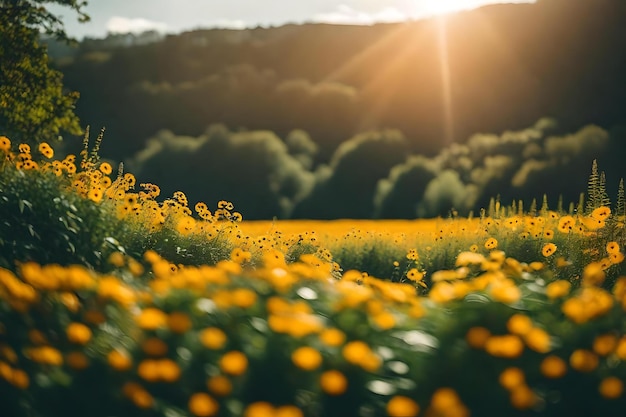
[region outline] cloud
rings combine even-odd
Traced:
[[[118,16],[113,16],[107,21],[106,26],[107,32],[123,34],[128,33],[135,33],[135,34],[153,30],[164,32],[168,30],[168,24],[161,22],[157,22],[142,18],[130,18]]]
[[[312,20],[316,22],[339,24],[370,25],[379,22],[387,22],[387,23],[404,21],[409,18],[406,14],[394,7],[386,7],[377,12],[366,12],[355,9],[345,4],[340,4],[333,12],[316,14]]]

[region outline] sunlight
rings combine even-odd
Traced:
[[[453,113],[451,76],[449,56],[447,34],[447,26],[445,17],[440,17],[438,20],[438,44],[440,64],[442,87],[444,120],[445,124],[444,129],[446,142],[449,143],[453,141],[454,137],[454,124]]]

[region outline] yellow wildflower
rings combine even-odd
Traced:
[[[559,357],[554,355],[549,355],[543,359],[540,365],[540,370],[543,376],[547,377],[545,378],[555,379],[563,377],[567,371],[567,365],[565,361]]]
[[[226,344],[227,338],[226,334],[220,329],[215,327],[210,327],[203,330],[199,333],[200,342],[201,342],[203,346],[209,349],[216,350],[221,349]]]
[[[543,246],[542,251],[542,255],[545,257],[549,257],[553,255],[556,251],[557,250],[557,246],[553,243],[547,243]]]
[[[499,377],[499,381],[500,385],[508,390],[512,390],[517,387],[525,384],[525,374],[520,368],[516,367],[508,367],[501,373]]]
[[[415,401],[408,397],[399,395],[396,395],[391,398],[386,407],[387,415],[390,417],[414,417],[418,415],[420,410],[419,405]]]
[[[570,357],[570,366],[574,369],[580,372],[590,372],[596,369],[599,363],[598,356],[594,353],[588,350],[582,349],[578,349],[573,352]]]
[[[214,416],[218,413],[219,409],[219,403],[209,395],[205,393],[194,393],[190,398],[188,402],[188,408],[190,412],[194,415],[198,417],[209,417]]]
[[[83,345],[89,342],[90,338],[91,340],[92,333],[89,327],[81,323],[71,323],[66,329],[66,333],[68,340],[72,343]]]
[[[207,389],[217,396],[222,397],[228,396],[232,391],[232,384],[230,380],[225,376],[221,375],[217,375],[210,378],[207,382]]]
[[[622,396],[624,389],[624,384],[622,380],[614,376],[610,376],[603,379],[600,384],[599,391],[602,396],[607,399],[616,399]]]
[[[323,359],[320,353],[315,349],[311,347],[305,346],[297,349],[292,353],[291,358],[293,363],[299,368],[307,371],[311,371],[317,369],[321,364]]]
[[[348,381],[346,377],[340,372],[336,370],[329,370],[321,374],[320,379],[320,386],[322,390],[327,394],[333,396],[337,396],[343,394],[346,390],[348,385]]]
[[[246,372],[248,364],[248,360],[246,356],[241,352],[237,351],[230,351],[223,355],[219,362],[220,369],[224,372],[230,375],[236,376],[241,375]]]
[[[485,242],[484,247],[489,250],[492,250],[497,248],[498,246],[498,242],[494,237],[490,238]]]
[[[509,358],[517,358],[523,353],[524,345],[519,337],[515,335],[503,335],[501,336],[492,336],[488,338],[485,344],[485,351],[491,355],[496,357]]]

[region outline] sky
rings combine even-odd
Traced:
[[[266,26],[276,26],[288,23],[322,22],[344,24],[373,24],[377,22],[392,22],[423,18],[443,13],[460,10],[466,10],[493,3],[530,3],[536,0],[88,0],[88,6],[84,9],[91,18],[90,22],[82,24],[77,22],[76,13],[66,7],[50,6],[50,10],[62,17],[69,35],[80,39],[86,36],[94,38],[104,37],[109,33],[138,33],[148,30],[157,30],[164,33],[177,33],[191,29],[218,27],[243,29],[247,27]]]

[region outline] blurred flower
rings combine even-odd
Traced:
[[[71,323],[66,329],[66,333],[68,340],[72,343],[83,345],[87,343],[91,339],[92,333],[89,327],[81,323]]]
[[[416,417],[419,413],[420,409],[418,405],[415,401],[408,397],[399,395],[396,395],[391,398],[387,404],[386,409],[388,416],[393,417]]]
[[[555,379],[563,377],[567,371],[567,365],[565,361],[559,357],[554,355],[550,355],[545,357],[542,361],[540,365],[540,370],[543,376],[547,377],[545,378]]]
[[[598,356],[594,353],[588,350],[582,349],[577,349],[571,354],[570,359],[570,366],[574,369],[580,372],[590,372],[594,370],[598,367],[599,361]]]
[[[614,376],[610,376],[603,379],[600,384],[599,389],[600,394],[605,398],[610,399],[616,399],[622,396],[624,389],[624,384],[622,380]]]
[[[248,359],[242,352],[238,351],[230,351],[223,355],[219,362],[220,369],[225,373],[230,375],[237,376],[241,375],[246,372],[248,364]]]
[[[209,395],[205,393],[194,393],[190,398],[188,402],[188,408],[190,412],[194,415],[198,417],[209,417],[217,415],[219,408],[219,403]]]
[[[336,370],[330,370],[322,373],[320,377],[320,386],[323,391],[327,394],[333,396],[337,396],[343,394],[346,390],[348,385],[348,381],[346,377],[340,372]]]
[[[297,349],[292,353],[291,358],[293,363],[299,368],[307,371],[311,371],[317,369],[321,364],[323,359],[320,353],[315,349],[311,347],[305,346]]]

